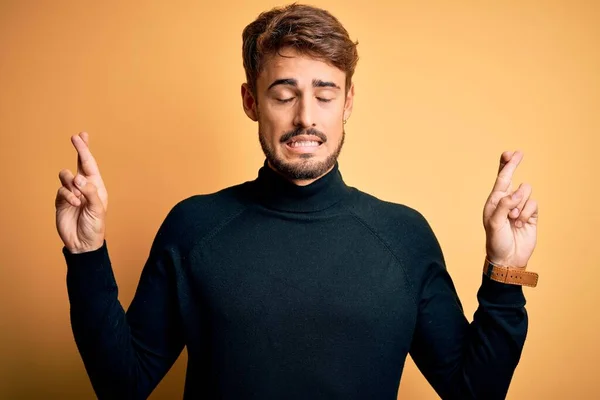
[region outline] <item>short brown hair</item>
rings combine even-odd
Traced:
[[[294,3],[286,6],[261,13],[257,18],[245,28],[242,35],[243,41],[243,65],[245,70],[247,82],[252,93],[256,96],[256,81],[266,57],[278,53],[283,47],[291,47],[303,54],[323,61],[338,68],[346,73],[346,93],[349,89],[358,59],[357,46],[358,42],[352,42],[347,31],[338,20],[326,10],[307,5]]]

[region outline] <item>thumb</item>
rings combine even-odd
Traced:
[[[97,215],[102,215],[105,210],[102,202],[98,194],[97,188],[94,184],[90,182],[82,175],[78,174],[74,179],[74,184],[81,192],[87,201],[88,205],[88,209],[93,213]]]
[[[511,210],[519,205],[523,196],[523,192],[520,188],[511,195],[508,195],[500,199],[496,208],[492,214],[489,221],[489,227],[495,230],[498,229],[505,224],[506,221]]]

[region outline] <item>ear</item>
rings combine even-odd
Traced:
[[[244,110],[246,114],[251,120],[256,122],[258,120],[257,115],[257,111],[256,109],[257,103],[247,83],[243,83],[241,87],[241,93],[243,105]]]
[[[349,118],[352,112],[353,107],[354,91],[354,83],[352,83],[350,88],[347,93],[344,106],[343,119],[345,121]]]

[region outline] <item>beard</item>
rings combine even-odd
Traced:
[[[280,173],[290,180],[310,180],[319,178],[331,169],[335,165],[343,147],[345,136],[345,130],[343,130],[341,140],[333,151],[326,159],[321,161],[313,160],[314,156],[311,154],[300,154],[300,160],[292,162],[287,162],[281,157],[277,156],[275,149],[265,138],[259,128],[259,140],[263,151],[270,165]],[[322,133],[312,128],[306,129],[298,128],[288,132],[281,137],[280,143],[284,143],[293,137],[301,135],[314,135],[320,138],[324,144],[327,140],[326,136]]]

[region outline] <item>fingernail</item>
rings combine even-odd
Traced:
[[[86,183],[86,182],[85,178],[80,175],[78,175],[75,179],[75,185],[79,187],[83,187]]]
[[[522,194],[520,191],[516,191],[512,196],[512,200],[517,200],[521,198]]]

